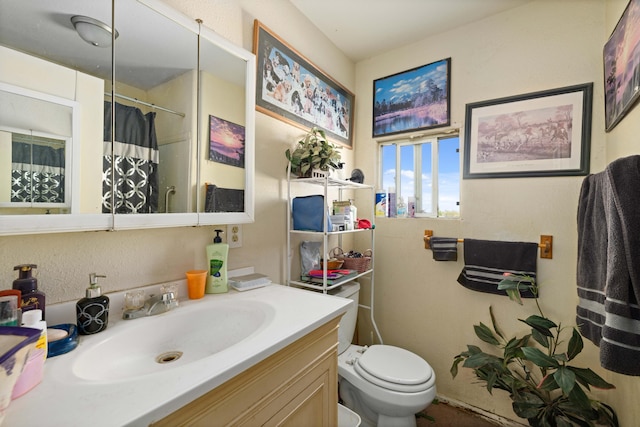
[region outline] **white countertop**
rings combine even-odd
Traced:
[[[207,295],[201,300],[180,300],[180,306],[172,311],[153,317],[125,321],[111,315],[107,330],[91,336],[81,336],[79,346],[69,353],[46,360],[43,382],[26,394],[11,403],[2,427],[25,427],[122,426],[145,426],[164,417],[302,337],[347,310],[350,300],[279,285],[271,285],[243,292],[232,290],[228,293]],[[84,350],[97,343],[108,339],[136,322],[152,321],[155,317],[171,315],[180,312],[184,315],[195,308],[202,309],[202,304],[211,305],[212,309],[226,301],[258,301],[273,307],[273,315],[263,327],[245,339],[224,350],[185,365],[171,368],[165,372],[109,381],[87,380],[75,375],[72,366]]]

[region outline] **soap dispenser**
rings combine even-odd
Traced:
[[[109,299],[106,295],[102,295],[101,288],[97,282],[99,278],[107,278],[103,275],[98,275],[94,273],[89,274],[90,280],[90,285],[86,290],[86,297],[79,300],[76,305],[77,325],[79,334],[86,335],[94,334],[107,329],[109,308]]]
[[[19,270],[19,277],[13,281],[12,289],[21,291],[21,296],[20,307],[23,312],[36,309],[42,310],[42,319],[45,319],[45,303],[46,299],[45,294],[37,289],[37,279],[31,275],[33,270],[38,266],[34,264],[23,264],[14,267],[14,270]]]
[[[225,243],[223,243],[220,234],[224,230],[216,229],[216,236],[211,244],[206,247],[206,251],[208,266],[208,270],[207,281],[205,289],[205,293],[223,293],[228,291],[227,274],[227,259],[229,246]]]

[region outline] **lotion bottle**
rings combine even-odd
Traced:
[[[79,334],[86,335],[98,333],[106,329],[108,324],[109,304],[109,297],[102,295],[101,288],[97,282],[98,278],[104,278],[107,276],[90,273],[90,285],[86,290],[86,297],[79,300],[76,305],[77,325]]]
[[[228,291],[227,272],[227,260],[229,247],[228,244],[222,242],[220,235],[224,230],[216,229],[216,236],[214,239],[212,244],[207,245],[206,250],[208,269],[207,281],[205,291],[207,293],[213,294],[218,293],[224,293]]]

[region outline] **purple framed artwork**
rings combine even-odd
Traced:
[[[607,132],[612,130],[632,108],[640,96],[640,0],[630,0],[614,30],[604,47],[603,53],[605,88],[605,128]]]
[[[464,179],[481,178],[587,175],[589,171],[593,83],[572,86],[468,104],[466,110],[464,140]]]
[[[441,60],[379,79],[373,81],[373,137],[383,137],[401,133],[446,126],[450,125],[450,78],[451,58]]]
[[[244,168],[245,160],[245,127],[211,115],[209,115],[209,160],[237,167]]]

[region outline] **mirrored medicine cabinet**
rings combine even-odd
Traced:
[[[114,230],[253,222],[254,210],[255,58],[252,54],[221,37],[201,23],[188,18],[158,0],[30,0],[2,0],[0,8],[0,124],[0,235],[96,230]],[[112,21],[117,32],[110,32]]]

